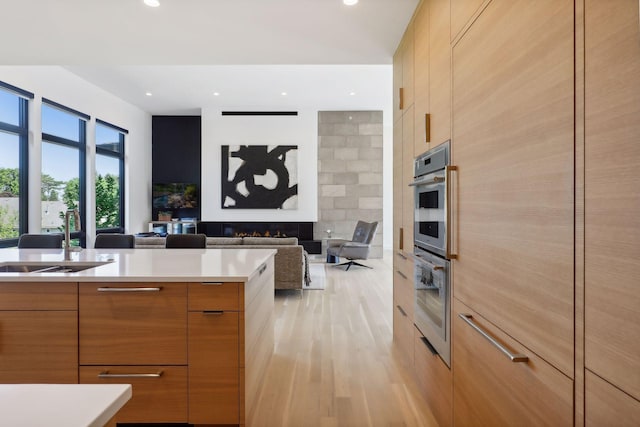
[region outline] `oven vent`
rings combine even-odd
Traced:
[[[297,116],[299,112],[295,111],[222,111],[222,116]]]

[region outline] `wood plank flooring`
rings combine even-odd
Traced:
[[[383,259],[366,260],[366,264],[372,266],[373,270],[353,266],[347,273],[342,268],[326,266],[326,290],[288,291],[275,293],[275,345],[274,354],[268,367],[256,412],[257,426],[437,426],[437,422],[424,403],[416,384],[409,374],[393,344],[392,329],[392,259],[390,251]]]

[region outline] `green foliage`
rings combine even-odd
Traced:
[[[117,176],[109,174],[104,176],[98,175],[96,179],[96,224],[97,228],[105,228],[120,227],[120,222],[119,210],[120,194],[119,181]]]
[[[18,168],[0,168],[0,197],[19,197],[19,172]]]
[[[74,209],[78,209],[79,193],[79,178],[73,178],[66,182],[62,198],[67,207],[68,210]]]
[[[65,182],[56,180],[48,174],[41,174],[41,201],[55,201],[59,200],[59,193],[64,183]]]
[[[5,239],[16,238],[20,235],[17,228],[18,226],[18,216],[17,212],[11,212],[8,207],[4,206],[0,206],[0,239]]]

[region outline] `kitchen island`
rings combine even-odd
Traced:
[[[114,418],[113,423],[188,423],[202,425],[230,424],[252,425],[251,415],[260,390],[264,369],[273,351],[273,258],[276,251],[271,249],[89,250],[73,253],[70,261],[65,261],[63,250],[3,249],[0,253],[0,327],[4,336],[0,352],[0,383],[70,383],[91,384],[130,383],[133,387],[133,397]]]

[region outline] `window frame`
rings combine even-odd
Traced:
[[[18,126],[0,121],[0,131],[17,135],[19,146],[18,150],[19,154],[19,160],[18,164],[19,172],[19,184],[20,192],[19,196],[18,235],[29,233],[28,220],[29,216],[28,207],[29,192],[28,192],[29,158],[28,144],[29,134],[29,101],[34,98],[34,94],[4,82],[0,81],[0,89],[17,96],[19,99],[19,115]],[[19,237],[11,239],[0,239],[0,248],[4,248],[17,246]]]
[[[120,189],[119,200],[120,205],[119,214],[120,227],[102,228],[98,229],[96,223],[95,230],[96,234],[109,233],[124,233],[125,227],[125,176],[124,178],[125,170],[124,164],[125,156],[124,152],[126,135],[128,134],[128,130],[122,128],[102,120],[96,118],[96,134],[97,136],[97,126],[100,125],[111,129],[119,133],[118,150],[116,151],[104,148],[99,145],[98,144],[96,136],[95,146],[96,157],[99,155],[110,157],[118,159],[119,165],[119,191]]]
[[[79,124],[79,139],[76,141],[41,131],[41,139],[42,143],[51,143],[78,149],[79,173],[78,205],[80,217],[81,231],[74,231],[70,233],[71,239],[79,239],[81,247],[86,248],[86,214],[87,198],[86,194],[87,188],[86,179],[86,175],[87,130],[87,123],[90,119],[90,116],[50,100],[46,98],[42,98],[42,104],[55,109],[68,113],[77,117]]]

